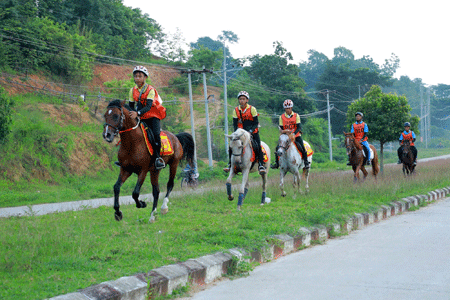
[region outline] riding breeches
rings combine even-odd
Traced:
[[[410,148],[413,154],[414,158],[414,160],[416,160],[418,151],[417,152],[417,148],[414,146],[410,146]],[[398,157],[400,160],[402,155],[403,149],[402,151],[402,146],[400,146],[397,150]]]
[[[149,133],[149,134],[153,135],[153,140],[155,148],[155,153],[158,158],[160,155],[161,143],[160,130],[161,132],[160,123],[160,119],[156,118],[150,118],[148,119],[141,119],[141,123],[142,122],[147,126]]]

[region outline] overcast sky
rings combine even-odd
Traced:
[[[330,59],[334,56],[333,52],[334,48],[342,46],[352,51],[356,59],[366,55],[371,57],[381,66],[394,52],[400,59],[400,66],[395,77],[406,75],[412,79],[420,77],[425,84],[434,85],[441,83],[450,84],[450,69],[449,6],[444,0],[412,1],[397,0],[359,1],[345,0],[319,1],[295,1],[291,0],[259,1],[234,0],[224,1],[190,0],[153,1],[133,0],[123,0],[124,5],[134,8],[138,7],[162,26],[164,32],[173,34],[179,28],[187,43],[196,42],[198,38],[206,36],[216,40],[223,30],[232,31],[239,37],[239,42],[228,46],[232,55],[236,58],[258,54],[273,54],[273,41],[281,41],[285,48],[292,53],[295,65],[308,58],[307,51],[311,49],[324,53]]]

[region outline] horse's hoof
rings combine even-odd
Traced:
[[[228,198],[229,201],[233,201],[234,200],[234,196],[233,195],[229,195]]]
[[[237,207],[237,211],[241,211],[241,206],[239,204]]]
[[[155,216],[151,216],[149,220],[149,223],[155,223],[156,219]]]
[[[142,201],[138,201],[140,202],[136,203],[136,207],[139,208],[145,208],[147,206],[146,202]]]
[[[168,208],[161,208],[161,214],[164,215],[168,213]]]
[[[123,219],[123,215],[121,211],[116,211],[115,214],[115,220],[117,221],[121,221]]]
[[[286,195],[286,192],[284,192],[280,195],[283,197],[286,197],[287,193]]]

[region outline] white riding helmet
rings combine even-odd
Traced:
[[[293,106],[293,101],[289,99],[286,99],[283,104],[283,108],[292,108]]]
[[[237,98],[239,99],[240,96],[245,96],[248,100],[249,98],[249,93],[245,91],[240,91],[238,94]]]
[[[144,73],[147,77],[149,76],[149,72],[148,72],[147,68],[146,68],[143,66],[135,66],[133,70],[133,75],[135,72],[139,72],[137,71]]]

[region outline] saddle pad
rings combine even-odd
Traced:
[[[161,131],[160,135],[161,139],[161,146],[160,155],[170,155],[174,153],[173,148],[169,139],[166,133]],[[145,141],[150,154],[151,155],[153,155],[153,149],[151,143],[149,139],[147,130],[146,129],[142,123],[140,125],[143,132]]]
[[[370,157],[373,158],[374,156],[374,154],[372,148],[369,147],[370,153]],[[363,152],[363,156],[366,157],[365,152],[364,150]]]
[[[268,160],[267,151],[262,144],[261,147],[263,154],[264,160],[262,161],[267,162]],[[255,161],[256,157],[255,152],[252,146],[251,150],[252,148],[252,156],[250,161],[253,162]]]
[[[305,141],[303,141],[304,145],[305,148],[307,153],[307,157],[312,156],[314,152],[311,147],[309,143]],[[297,149],[297,150],[300,154],[303,160],[302,152],[301,154],[300,148],[299,150],[297,144],[297,143],[294,143]]]

